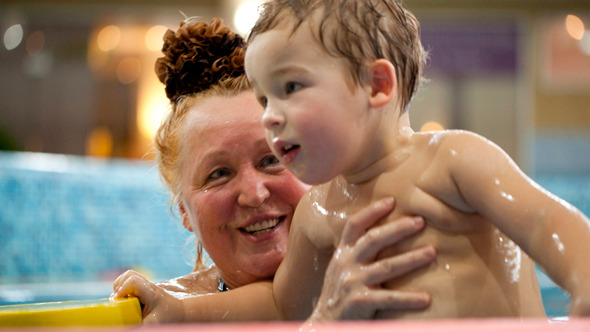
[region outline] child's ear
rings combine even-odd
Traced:
[[[188,231],[193,232],[192,226],[191,225],[189,216],[184,206],[184,202],[180,201],[178,207],[179,205],[179,212],[181,216],[183,224],[183,225]]]
[[[371,64],[368,68],[369,80],[371,92],[370,99],[370,103],[372,107],[380,107],[384,106],[397,96],[397,81],[396,70],[392,63],[385,59],[378,59]]]

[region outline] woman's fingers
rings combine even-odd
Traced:
[[[401,240],[417,233],[423,229],[425,225],[424,220],[420,217],[403,217],[396,220],[375,227],[369,230],[357,240],[355,247],[358,252],[357,256],[360,262],[366,262],[373,261],[379,252],[388,247],[395,245]]]
[[[417,269],[428,265],[433,261],[436,255],[435,247],[429,246],[424,247],[390,257],[381,259],[372,263],[365,268],[365,281],[367,285],[377,285],[390,280],[393,280]]]
[[[411,292],[381,289],[374,289],[364,294],[359,294],[358,300],[355,305],[356,309],[366,310],[370,309],[371,312],[375,312],[379,310],[417,310],[427,308],[430,303],[430,297],[428,293],[422,292]]]
[[[113,293],[112,297],[118,298],[122,298],[131,296],[135,296],[141,299],[142,297],[150,291],[150,282],[143,276],[137,272],[132,270],[128,270],[117,278],[113,284],[114,293]]]
[[[393,198],[389,197],[378,201],[372,204],[358,212],[347,221],[342,234],[341,243],[345,245],[352,245],[373,225],[389,214],[393,209],[395,203]]]

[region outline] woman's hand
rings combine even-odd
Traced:
[[[401,276],[426,265],[433,261],[436,251],[431,245],[391,257],[375,261],[379,252],[407,237],[415,234],[423,229],[425,224],[421,217],[403,217],[395,221],[371,228],[375,224],[390,213],[395,205],[392,197],[377,202],[355,214],[347,223],[344,229],[341,240],[327,268],[321,295],[308,323],[323,321],[350,319],[368,319],[373,318],[377,310],[417,310],[426,308],[430,303],[430,297],[428,293],[390,290],[381,288],[381,283]]]
[[[155,324],[179,322],[184,321],[184,309],[182,301],[172,296],[139,273],[133,270],[129,270],[118,277],[113,284],[114,293],[110,296],[113,298],[123,298],[133,296],[137,297],[142,305],[142,310],[143,322],[149,324]]]

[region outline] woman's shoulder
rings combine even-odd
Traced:
[[[206,268],[194,271],[186,275],[160,282],[157,285],[161,287],[169,293],[179,298],[188,297],[196,295],[200,295],[218,292],[219,269],[214,264]]]

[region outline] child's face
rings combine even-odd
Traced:
[[[255,91],[257,97],[265,109],[263,123],[266,129],[266,138],[274,154],[298,177],[303,181],[310,184],[319,184],[330,180],[337,175],[355,171],[370,128],[364,124],[368,108],[368,93],[364,87],[355,84],[351,91],[351,79],[344,60],[331,55],[315,40],[309,22],[304,22],[292,36],[290,26],[279,27],[256,36],[248,48],[246,54],[246,71]]]

